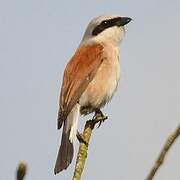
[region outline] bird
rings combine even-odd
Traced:
[[[56,163],[55,162],[54,175],[66,169],[72,161],[74,152],[73,144],[76,139],[78,122],[80,115],[86,115],[94,112],[99,113],[103,116],[101,109],[104,106],[111,100],[117,88],[120,77],[120,65],[119,61],[120,57],[119,52],[119,45],[125,35],[125,25],[129,23],[132,19],[129,17],[123,17],[116,15],[102,15],[91,20],[87,27],[80,43],[75,53],[67,64],[64,71],[63,80],[60,93],[57,125],[59,130],[63,126],[61,144],[58,153]]]

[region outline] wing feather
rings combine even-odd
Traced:
[[[103,60],[102,56],[103,50],[103,46],[99,44],[93,44],[91,45],[85,45],[79,48],[78,50],[67,65],[65,70],[64,73],[63,81],[60,96],[59,106],[58,121],[58,129],[61,127],[63,122],[71,111],[74,106],[78,101],[80,97],[94,77],[97,71]]]

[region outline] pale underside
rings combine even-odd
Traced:
[[[96,74],[94,78],[89,84],[84,92],[80,98],[79,103],[81,106],[81,114],[85,115],[103,107],[106,103],[110,101],[117,87],[120,75],[120,68],[119,61],[118,50],[113,47],[110,45],[104,45],[103,57],[103,61]]]

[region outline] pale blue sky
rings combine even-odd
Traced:
[[[56,125],[59,91],[64,67],[78,45],[89,21],[94,17],[103,14],[117,14],[131,17],[134,21],[127,26],[127,34],[121,46],[121,81],[117,92],[111,103],[102,111],[110,117],[108,121],[95,131],[90,145],[88,158],[82,180],[96,180],[100,179],[107,180],[143,180],[149,171],[166,138],[175,128],[180,121],[180,44],[180,0],[153,0],[149,1],[141,0],[132,1],[128,0],[93,0],[89,1],[79,0],[74,1],[62,0],[33,0],[29,1],[21,0],[0,0],[0,80],[1,84],[0,97],[0,140],[1,144],[0,165],[0,180],[12,180],[17,163],[21,160],[28,162],[29,170],[26,180],[56,180],[60,179],[65,180],[72,179],[75,159],[69,169],[56,176],[52,175],[57,152],[60,142],[61,132],[56,130]],[[160,180],[180,180],[180,174],[180,141],[177,141],[162,168],[155,179]],[[83,122],[81,118],[81,127]]]

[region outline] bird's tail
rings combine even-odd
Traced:
[[[80,113],[80,105],[78,104],[76,104],[68,116],[64,123],[63,128],[61,143],[57,158],[54,170],[55,175],[56,174],[65,169],[67,169],[67,168],[71,162],[73,157],[74,151],[73,143],[76,138],[77,130],[77,125]]]

